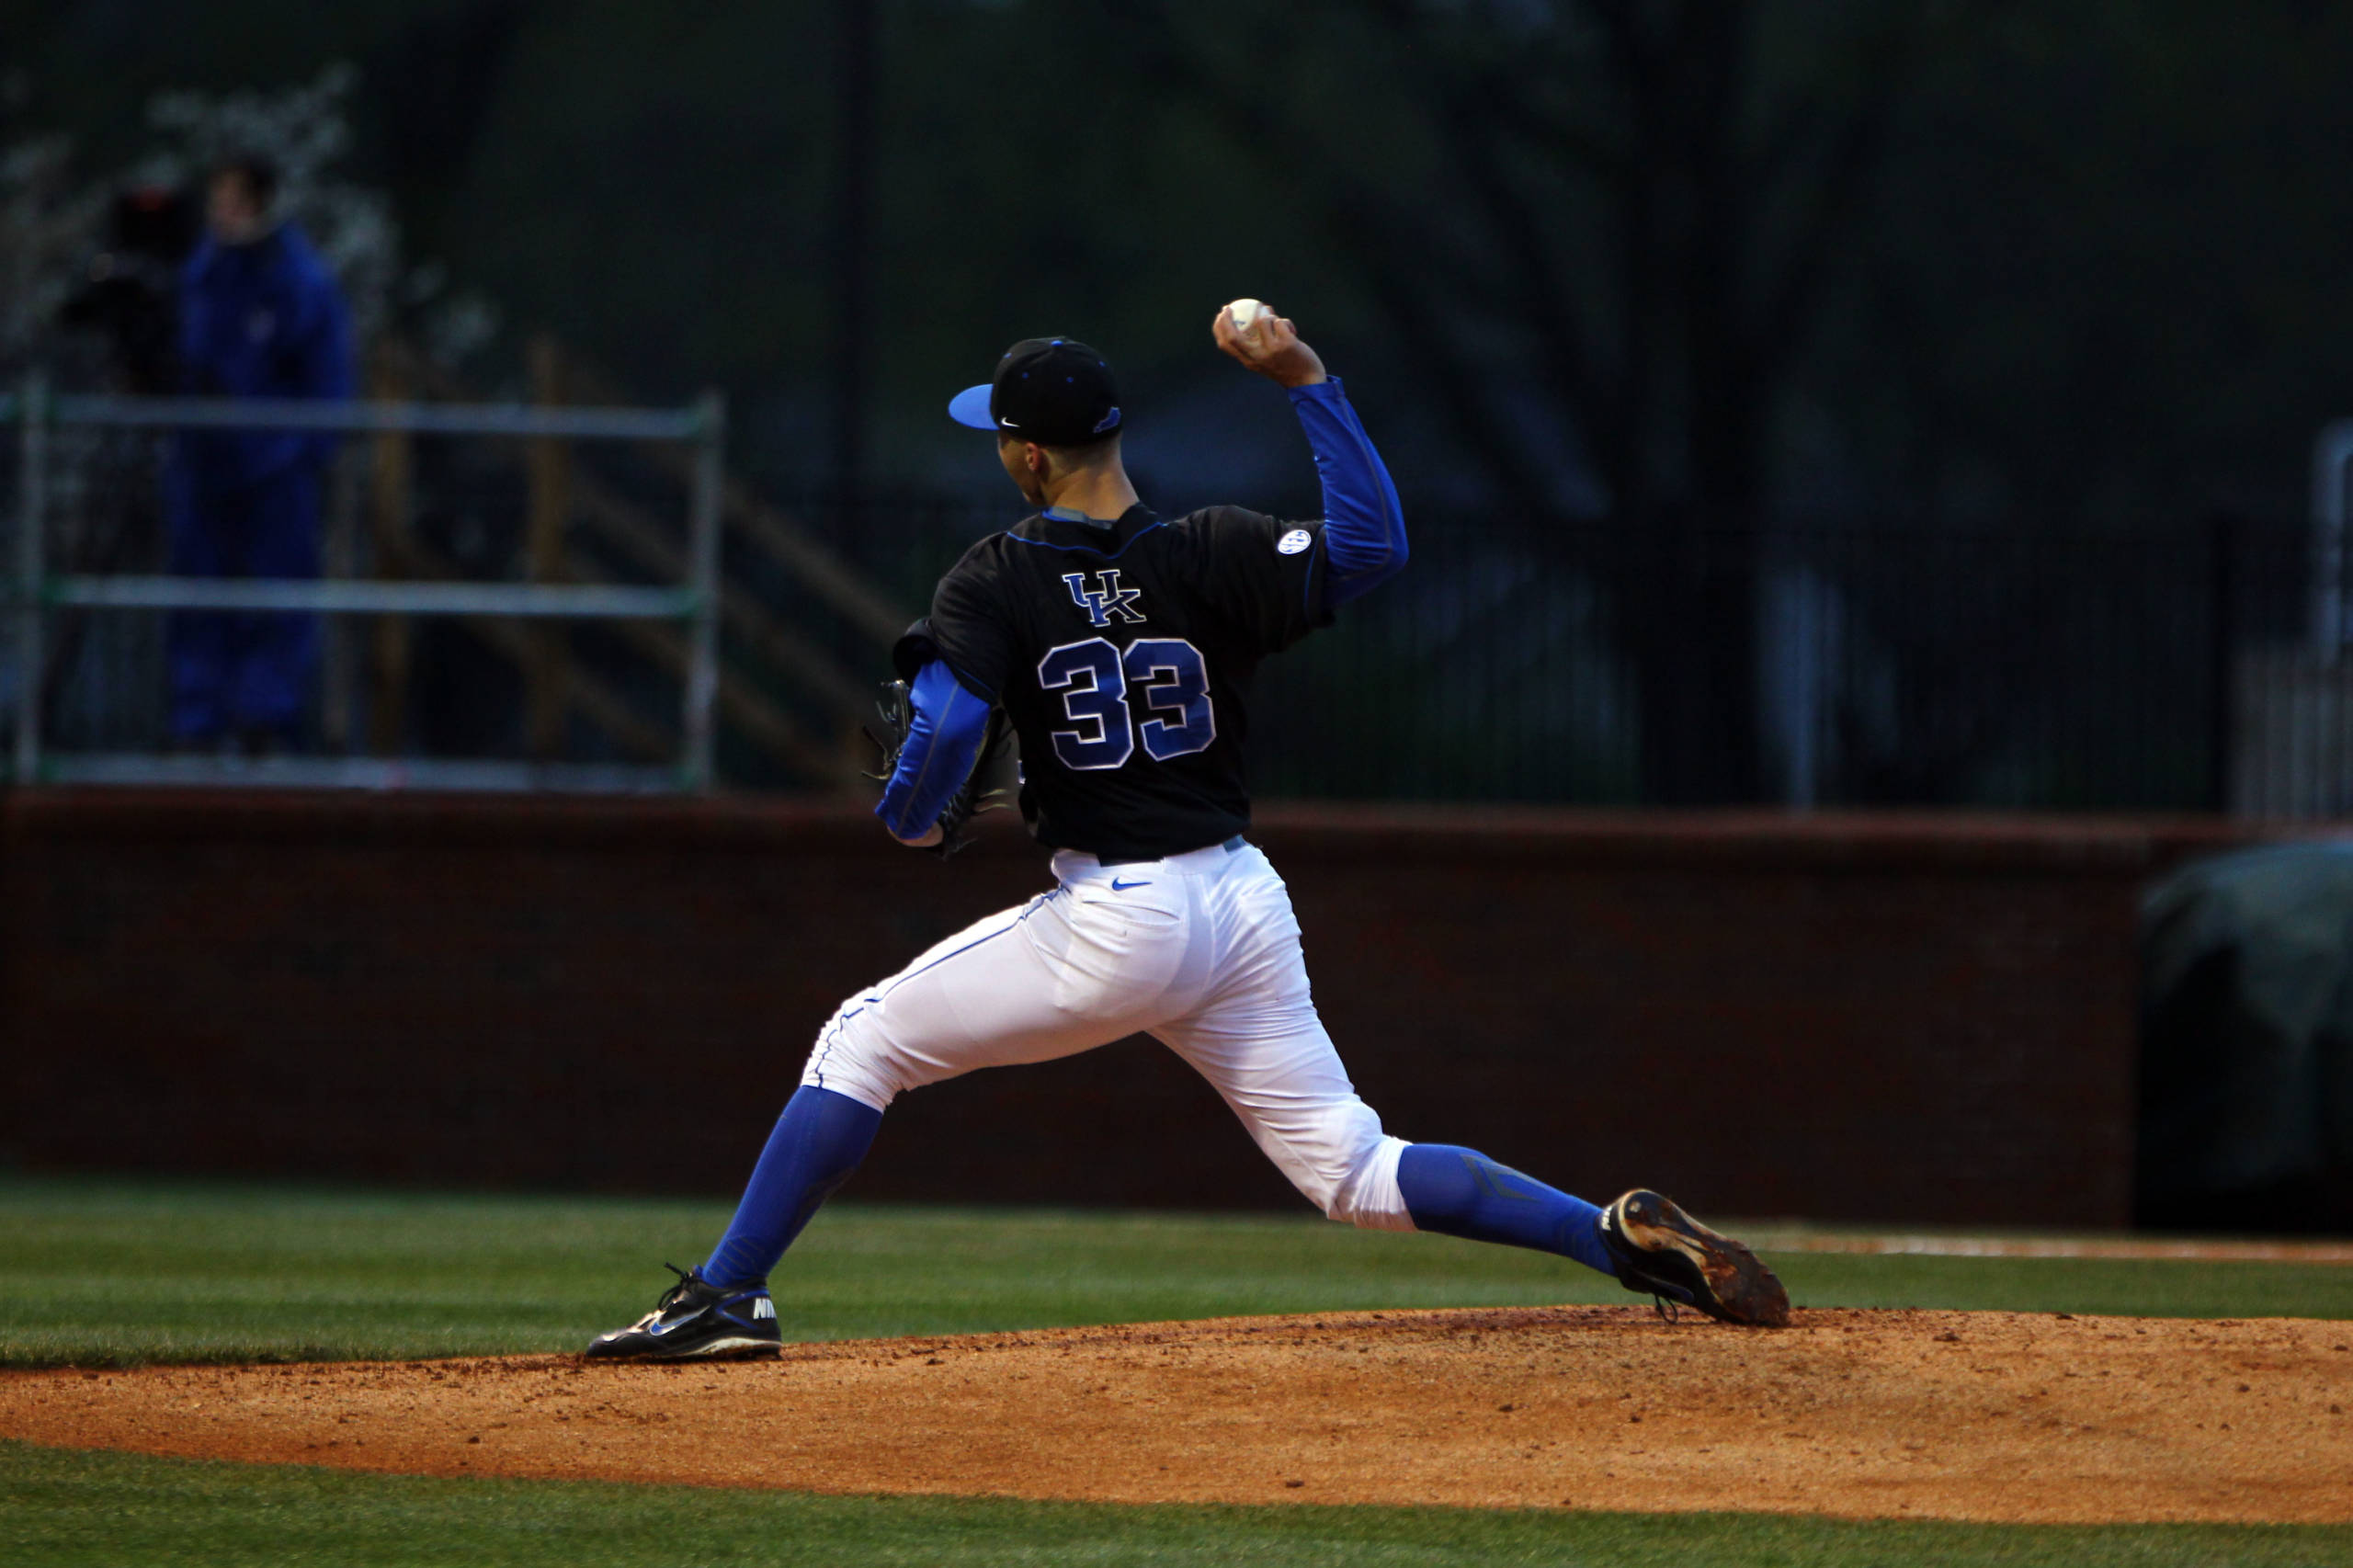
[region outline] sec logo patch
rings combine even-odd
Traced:
[[[1307,529],[1292,529],[1282,536],[1277,545],[1279,552],[1285,555],[1294,555],[1303,552],[1309,549],[1313,541],[1313,535]]]

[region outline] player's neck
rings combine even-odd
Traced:
[[[1115,521],[1141,501],[1122,466],[1115,463],[1100,469],[1080,470],[1058,478],[1042,487],[1042,506],[1077,512],[1088,517]]]

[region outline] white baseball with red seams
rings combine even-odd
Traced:
[[[1396,1176],[1404,1141],[1384,1134],[1379,1117],[1357,1094],[1315,1010],[1288,889],[1260,849],[1245,844],[1108,866],[1086,853],[1062,849],[1052,858],[1059,886],[1020,906],[991,915],[935,946],[897,974],[843,1004],[821,1033],[801,1080],[883,1111],[898,1093],[983,1068],[1056,1060],[1143,1031],[1165,1043],[1209,1081],[1285,1176],[1332,1219],[1372,1229],[1414,1229]]]

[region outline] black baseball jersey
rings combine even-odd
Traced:
[[[969,690],[1002,706],[1018,738],[1022,767],[1021,811],[1039,842],[1116,859],[1156,858],[1220,843],[1248,827],[1249,802],[1242,747],[1248,728],[1244,689],[1260,661],[1328,622],[1323,522],[1284,522],[1236,507],[1220,506],[1166,521],[1139,505],[1112,524],[1040,514],[975,544],[938,584],[930,615],[902,645],[899,663],[905,674],[936,653]]]

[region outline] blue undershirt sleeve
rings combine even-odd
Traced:
[[[1401,505],[1392,481],[1348,402],[1338,378],[1290,390],[1290,395],[1312,450],[1324,490],[1325,524],[1324,541],[1329,571],[1325,598],[1334,608],[1363,595],[1404,568],[1409,553]]]
[[[952,794],[969,776],[986,732],[991,705],[964,687],[945,661],[932,660],[920,669],[910,687],[913,716],[910,732],[875,812],[892,835],[902,839],[920,838],[936,822]]]

